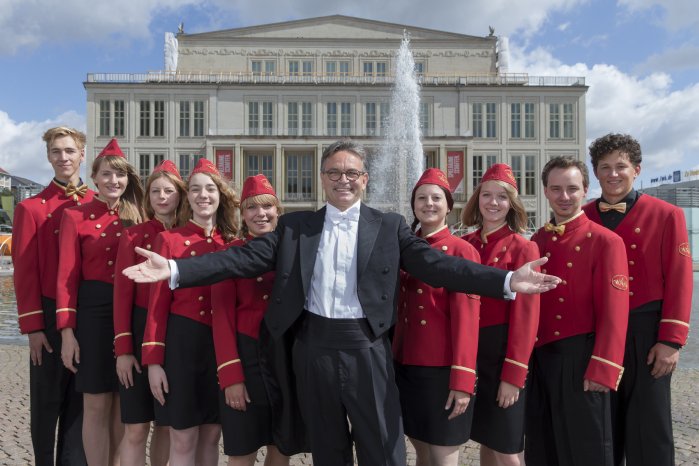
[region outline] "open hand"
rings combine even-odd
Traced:
[[[538,271],[539,267],[543,265],[548,261],[548,257],[542,257],[536,260],[527,263],[512,273],[510,284],[510,288],[513,292],[517,292],[527,294],[533,294],[542,293],[554,289],[561,282],[560,278],[550,275],[544,274]]]
[[[167,259],[154,252],[136,246],[135,252],[148,260],[129,267],[121,271],[124,275],[138,283],[151,283],[170,279],[170,268]]]

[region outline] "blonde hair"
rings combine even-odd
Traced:
[[[225,241],[229,242],[236,238],[239,230],[238,226],[240,222],[239,210],[240,202],[237,194],[223,179],[220,175],[202,172],[213,180],[220,194],[219,205],[216,214],[216,226]],[[178,223],[183,225],[192,218],[193,214],[190,204],[187,202],[183,204],[179,214]],[[189,180],[187,186],[189,189]]]
[[[118,156],[102,156],[95,159],[92,165],[91,177],[94,179],[101,166],[102,163],[107,163],[112,169],[126,174],[128,182],[126,188],[119,201],[119,217],[125,226],[141,223],[145,217],[142,209],[144,194],[140,179],[135,170],[128,162],[126,158]]]
[[[258,195],[249,197],[242,201],[240,206],[241,216],[242,218],[242,211],[252,205],[272,205],[276,207],[278,216],[283,215],[283,207],[277,197],[271,194],[260,194]],[[240,237],[245,238],[249,233],[249,229],[245,221],[241,219]]]
[[[174,185],[178,192],[179,196],[179,201],[174,213],[173,225],[171,227],[181,226],[184,223],[180,223],[179,213],[187,203],[187,187],[183,181],[167,171],[158,171],[150,175],[147,180],[144,197],[144,211],[147,218],[151,219],[155,218],[155,213],[150,200],[150,189],[153,182],[160,178],[165,178]]]
[[[506,221],[509,227],[514,231],[520,233],[526,231],[527,223],[527,218],[526,211],[514,187],[508,183],[497,180],[489,180],[493,181],[504,188],[510,204],[510,208],[506,216]],[[464,226],[476,226],[480,229],[483,225],[483,219],[479,205],[479,199],[483,184],[481,182],[476,188],[462,212],[461,221]]]
[[[44,133],[42,139],[46,142],[47,153],[50,149],[50,147],[54,140],[58,138],[68,136],[72,138],[80,151],[84,150],[86,143],[86,136],[84,133],[73,128],[62,126],[51,128]]]

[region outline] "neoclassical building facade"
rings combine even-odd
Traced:
[[[186,177],[200,156],[210,158],[239,187],[246,176],[263,172],[273,183],[287,210],[316,209],[324,204],[318,163],[324,147],[341,137],[349,137],[368,146],[370,178],[367,201],[381,201],[372,198],[371,179],[372,157],[377,157],[388,117],[397,50],[407,31],[421,89],[419,116],[426,167],[438,167],[446,171],[455,194],[455,208],[448,220],[456,224],[461,210],[484,171],[493,163],[506,162],[513,167],[530,220],[531,229],[541,225],[549,214],[539,179],[541,169],[549,157],[566,154],[585,160],[585,82],[583,77],[548,76],[536,77],[507,71],[504,44],[494,35],[479,37],[337,15],[196,34],[181,32],[166,42],[166,70],[141,73],[89,74],[84,85],[87,95],[88,166],[111,137],[117,137],[125,153],[144,178],[159,161],[171,158]]]

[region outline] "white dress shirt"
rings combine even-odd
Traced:
[[[312,313],[329,318],[360,318],[364,317],[357,293],[357,246],[358,226],[361,200],[343,212],[330,204],[326,204],[326,213],[318,250],[316,256],[306,307]]]

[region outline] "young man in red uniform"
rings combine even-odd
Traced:
[[[624,364],[626,373],[617,393],[612,395],[613,432],[616,464],[621,465],[625,457],[627,466],[670,466],[675,464],[670,397],[671,391],[671,375],[679,361],[679,349],[686,343],[689,327],[693,281],[687,227],[682,210],[654,197],[640,194],[633,189],[633,183],[641,170],[642,155],[639,143],[629,135],[609,134],[594,141],[590,147],[590,152],[593,169],[602,189],[602,197],[586,205],[584,210],[590,219],[613,231],[623,239],[628,258],[630,313]]]
[[[28,335],[31,361],[30,370],[30,395],[31,433],[36,465],[54,465],[54,444],[56,444],[56,464],[86,464],[82,444],[82,395],[74,391],[73,374],[63,367],[61,356],[61,335],[56,329],[56,284],[59,252],[58,247],[59,227],[64,209],[91,201],[94,193],[80,180],[80,166],[84,159],[85,134],[67,127],[55,127],[46,131],[43,138],[47,146],[47,157],[54,170],[54,177],[49,186],[37,195],[23,201],[16,208],[14,218],[12,256],[13,254],[15,291],[21,332]],[[58,421],[58,439],[56,439],[56,425]]]
[[[581,209],[589,184],[589,176],[584,162],[568,157],[555,157],[545,165],[542,175],[545,195],[554,213],[554,219],[536,232],[532,239],[549,260],[542,272],[554,274],[563,280],[557,288],[541,296],[539,325],[532,366],[531,390],[528,398],[525,443],[525,463],[531,465],[581,465],[612,466],[613,461],[609,391],[617,389],[623,373],[624,344],[628,320],[628,271],[626,255],[621,238],[590,220]]]

